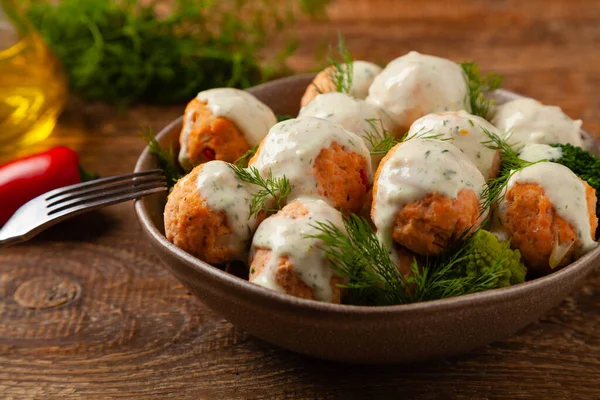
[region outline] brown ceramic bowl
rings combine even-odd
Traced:
[[[268,342],[299,353],[330,360],[375,364],[384,363],[398,363],[459,354],[511,335],[542,316],[581,284],[599,261],[600,247],[565,268],[545,277],[511,287],[448,299],[398,306],[374,307],[329,304],[296,298],[265,289],[214,267],[188,254],[165,239],[163,224],[163,210],[166,199],[165,194],[150,196],[135,202],[135,209],[143,231],[166,267],[196,296],[208,306],[221,314],[233,324]],[[296,115],[302,95],[313,75],[301,75],[274,81],[248,90],[279,114]],[[161,131],[156,138],[162,144],[176,146],[182,122],[179,118]],[[135,167],[136,172],[156,168],[157,162],[145,149]],[[496,94],[500,102],[519,96],[502,90]]]

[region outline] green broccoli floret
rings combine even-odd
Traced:
[[[559,163],[565,166],[574,172],[579,177],[584,180],[600,194],[600,157],[597,156],[586,151],[579,147],[574,146],[570,144],[551,144],[552,147],[562,148],[562,157],[559,159],[550,161]],[[598,202],[596,208],[596,215],[600,215],[600,202]]]
[[[496,236],[487,231],[480,230],[473,235],[470,240],[464,256],[463,260],[460,264],[461,272],[471,278],[476,278],[480,276],[495,276],[497,277],[493,287],[500,288],[523,282],[527,271],[526,267],[520,262],[521,256],[519,250],[512,250],[508,241],[500,242]]]

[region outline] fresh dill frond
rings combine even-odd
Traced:
[[[250,203],[250,217],[257,214],[262,211],[269,213],[276,212],[282,208],[285,200],[292,188],[287,177],[273,177],[270,170],[266,179],[262,177],[258,169],[254,167],[244,168],[233,164],[229,166],[234,172],[239,180],[251,184],[258,186],[261,188],[252,194],[252,199]],[[274,199],[276,208],[267,208],[266,204],[269,199]]]
[[[425,126],[415,133],[409,136],[409,132],[404,133],[398,142],[405,142],[416,138],[421,139],[437,140],[446,141],[451,141],[454,139],[450,138],[444,137],[444,134],[440,133],[433,133],[432,128],[424,132]]]
[[[323,249],[326,257],[330,262],[337,273],[348,280],[347,287],[353,300],[374,301],[378,304],[400,304],[409,302],[410,298],[406,290],[405,281],[390,256],[389,250],[379,241],[368,220],[354,214],[344,217],[345,232],[330,222],[317,222],[312,226],[321,233],[309,237],[319,239],[323,242]]]
[[[248,166],[248,163],[250,159],[254,156],[258,148],[258,144],[252,148],[248,150],[234,162],[235,165],[244,168]]]
[[[363,130],[363,137],[370,145],[372,149],[370,152],[371,155],[382,155],[386,154],[396,145],[415,138],[424,139],[432,139],[446,141],[452,138],[444,138],[442,134],[435,134],[430,130],[422,133],[421,131],[411,135],[409,135],[407,131],[399,140],[390,131],[386,130],[381,119],[364,119],[370,126],[370,130]]]
[[[504,195],[504,190],[510,179],[514,174],[524,168],[547,160],[542,160],[534,162],[527,161],[519,158],[518,154],[508,143],[506,139],[501,138],[496,134],[481,126],[484,133],[488,136],[489,140],[481,143],[490,149],[500,151],[500,170],[498,176],[488,181],[484,187],[481,194],[482,210],[482,214],[487,210],[489,210],[494,203],[502,200]]]
[[[349,281],[344,287],[349,289],[345,300],[351,304],[374,305],[390,305],[442,299],[492,289],[498,286],[499,279],[506,274],[504,260],[495,260],[492,265],[482,267],[475,273],[467,270],[467,265],[477,258],[482,250],[480,244],[476,245],[473,239],[476,233],[469,229],[461,235],[454,246],[438,257],[431,257],[420,263],[414,257],[410,276],[404,277],[390,256],[390,250],[380,241],[370,225],[369,221],[354,214],[344,216],[345,232],[330,222],[317,222],[312,226],[320,232],[309,237],[323,241],[322,248],[334,271]]]
[[[466,75],[469,95],[469,99],[471,107],[471,114],[479,116],[488,119],[490,108],[493,102],[491,99],[487,98],[484,93],[498,89],[502,84],[503,76],[495,73],[488,74],[482,77],[479,72],[479,66],[474,62],[469,62],[462,62],[460,65]]]
[[[428,264],[421,268],[414,264],[412,270],[413,276],[409,278],[409,282],[414,282],[412,301],[417,302],[435,300],[459,296],[489,290],[497,287],[498,279],[502,277],[504,273],[502,266],[502,260],[495,260],[491,266],[482,274],[474,276],[464,275],[457,273],[461,265],[465,260],[459,256],[455,255],[452,259],[442,263],[437,262],[432,265]]]
[[[363,137],[370,145],[372,149],[370,152],[371,155],[385,155],[396,145],[416,138],[421,139],[425,139],[447,141],[452,141],[452,138],[447,138],[442,134],[437,134],[431,133],[431,130],[424,133],[418,132],[411,135],[407,132],[398,139],[389,131],[385,129],[380,119],[365,119],[370,125],[372,129],[363,131],[364,132]],[[377,126],[377,121],[379,121],[379,126]]]
[[[334,58],[329,59],[332,66],[332,70],[330,76],[330,78],[337,92],[346,93],[350,93],[353,79],[353,58],[341,33],[338,33],[338,57],[343,61],[341,62]],[[316,90],[320,92],[319,88]]]
[[[381,119],[373,119],[364,119],[370,125],[370,129],[364,131],[363,137],[370,145],[372,150],[370,152],[371,155],[381,155],[386,154],[397,144],[401,142],[396,139],[390,131],[386,130]]]
[[[172,187],[183,175],[178,165],[172,146],[165,148],[160,145],[155,138],[154,132],[149,128],[142,127],[142,136],[149,148],[149,152],[157,157],[160,168],[163,170],[167,179],[167,183],[168,187]]]

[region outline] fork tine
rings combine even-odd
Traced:
[[[156,169],[135,173],[98,179],[87,182],[72,185],[56,189],[46,193],[46,201],[51,200],[59,196],[77,191],[81,189],[104,185],[104,184],[121,181],[138,177],[153,175],[164,176],[164,172],[159,169]]]
[[[64,202],[60,202],[56,207],[48,207],[48,215],[51,216],[62,211],[68,211],[74,207],[98,201],[110,200],[112,198],[127,194],[131,194],[135,195],[137,193],[152,189],[161,189],[167,187],[165,179],[160,181],[154,181],[134,186],[130,185],[124,188],[118,188],[110,190],[105,190],[81,196],[74,197],[70,200]]]
[[[53,219],[67,219],[65,217],[75,216],[92,210],[105,207],[129,200],[135,199],[152,194],[163,192],[167,190],[167,186],[157,187],[134,192],[123,194],[119,196],[102,199],[75,206],[53,215],[52,216]]]
[[[98,186],[93,186],[82,189],[83,190],[71,191],[65,194],[54,195],[49,204],[47,204],[47,208],[52,208],[60,204],[88,195],[104,192],[115,189],[125,188],[158,182],[165,182],[166,178],[163,176],[159,176],[149,175],[151,176],[135,177],[135,178],[120,182],[106,184]]]

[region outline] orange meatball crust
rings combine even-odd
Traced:
[[[169,196],[165,207],[164,214],[165,233],[168,240],[183,250],[211,264],[221,264],[232,261],[233,255],[227,244],[232,232],[227,223],[226,215],[222,212],[214,212],[207,207],[205,198],[200,195],[196,186],[198,176],[203,166],[201,165],[192,170],[190,174],[177,182]]]
[[[555,245],[555,239],[559,239],[557,245],[566,245],[573,244],[558,266],[562,267],[572,262],[575,256],[575,250],[579,242],[576,233],[571,225],[557,214],[552,204],[541,186],[531,183],[517,183],[507,191],[504,201],[506,205],[502,217],[502,225],[511,238],[511,247],[520,251],[531,273],[535,275],[544,275],[552,271],[549,265],[550,256]],[[594,189],[585,182],[586,188],[586,197],[588,208],[591,232],[594,236],[598,223],[595,212],[597,198]]]
[[[332,92],[336,91],[335,86],[332,81],[331,77],[334,70],[334,67],[327,67],[327,68],[318,73],[313,80],[309,85],[306,90],[301,100],[301,107],[308,105],[314,98],[320,94],[325,93]]]
[[[286,294],[297,297],[307,299],[314,300],[314,296],[313,289],[304,283],[295,270],[293,265],[285,255],[278,260],[278,265],[275,272],[275,279],[278,285],[283,289]],[[272,256],[271,250],[267,249],[258,249],[250,261],[250,282],[256,276],[258,276],[269,263]],[[340,304],[342,288],[337,285],[343,284],[343,278],[333,275],[330,280],[330,286],[332,290],[332,298],[331,302],[335,304]]]
[[[180,145],[184,146],[182,142],[185,139],[187,148],[187,155],[190,165],[184,167],[190,168],[205,162],[216,160],[221,160],[227,162],[234,162],[251,148],[244,135],[234,123],[225,118],[214,116],[206,102],[195,98],[187,106],[185,110],[183,128],[180,137]],[[189,128],[188,124],[192,125],[186,140],[183,134]]]
[[[437,193],[433,193],[420,200],[405,205],[397,213],[394,220],[392,236],[395,241],[416,253],[422,255],[439,255],[467,232],[478,226],[480,210],[478,198],[473,190],[464,188],[460,190],[455,199]]]
[[[314,172],[318,186],[319,194],[330,201],[334,208],[356,213],[360,211],[367,199],[370,188],[370,183],[368,179],[368,171],[370,160],[356,153],[347,151],[336,142],[333,142],[329,148],[325,148],[321,150],[314,163]]]

